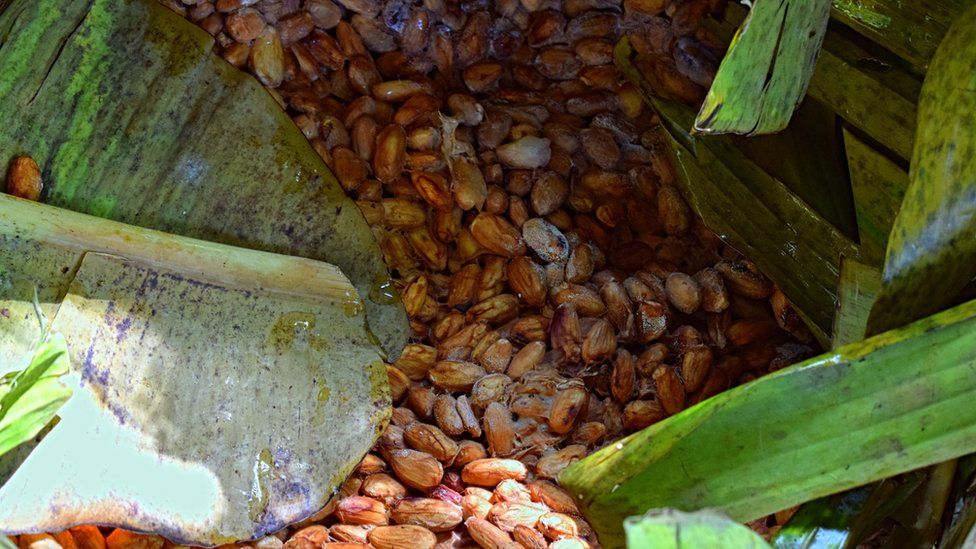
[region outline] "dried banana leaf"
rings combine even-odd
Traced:
[[[902,0],[833,0],[832,17],[845,23],[862,35],[884,46],[910,63],[920,75],[924,73],[940,42],[955,19],[971,4],[971,0],[941,0],[921,2],[906,2]]]
[[[39,162],[47,185],[42,200],[55,205],[132,224],[211,241],[326,261],[341,267],[364,297],[371,325],[390,358],[398,355],[406,337],[406,316],[392,287],[378,246],[362,216],[298,129],[260,84],[213,53],[212,37],[153,0],[12,0],[0,14],[0,112],[0,159],[27,153]]]
[[[688,510],[715,508],[735,520],[748,521],[814,498],[976,451],[976,408],[969,405],[976,394],[975,359],[972,352],[976,321],[976,302],[970,302],[923,320],[806,361],[721,394],[609,446],[570,466],[560,475],[560,483],[575,495],[606,548],[623,546],[622,518],[662,506]]]
[[[883,273],[883,286],[869,318],[868,333],[875,333],[901,325],[939,310],[948,304],[976,275],[976,246],[972,237],[976,229],[976,39],[976,4],[964,13],[949,31],[934,57],[923,87],[919,105],[918,128],[910,171],[910,183],[891,232]]]
[[[719,549],[733,547],[740,549],[768,549],[769,545],[757,533],[719,513],[711,510],[705,510],[689,513],[674,509],[651,510],[644,515],[627,518],[624,522],[628,547],[632,549],[652,548],[657,549]]]
[[[696,131],[712,134],[732,133],[747,135],[757,135],[775,133],[786,128],[795,110],[805,95],[827,27],[830,10],[830,0],[765,0],[756,3],[732,40],[694,124]]]
[[[73,369],[63,382],[75,392],[59,414],[61,419],[0,489],[0,533],[59,531],[76,524],[95,523],[160,533],[175,541],[193,545],[214,545],[263,536],[319,511],[374,442],[389,416],[390,392],[378,348],[372,341],[356,290],[336,267],[319,262],[179,237],[0,195],[0,263],[22,282],[0,290],[0,310],[21,311],[24,287],[39,286],[53,333],[64,334]],[[0,334],[24,320],[12,316],[0,318]],[[20,341],[7,339],[0,346],[5,361]]]
[[[862,257],[865,262],[878,266],[882,265],[889,235],[909,181],[907,172],[898,165],[854,134],[845,129],[844,138],[856,211]]]

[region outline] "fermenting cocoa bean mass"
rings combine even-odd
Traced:
[[[712,395],[812,353],[810,335],[782,293],[751,263],[705,228],[682,198],[681,188],[652,130],[657,122],[634,85],[627,83],[612,65],[613,44],[626,35],[637,53],[635,62],[657,94],[692,103],[701,100],[723,51],[699,22],[722,7],[720,0],[161,0],[215,37],[216,50],[230,63],[250,72],[274,95],[359,206],[378,239],[411,321],[411,342],[388,370],[395,408],[391,425],[326,508],[304,523],[253,543],[254,548],[373,547],[587,548],[600,545],[570,494],[558,487],[558,473],[596,449],[676,413]],[[36,198],[43,188],[37,164],[18,158],[8,173],[6,187],[15,194]],[[121,531],[110,536],[109,547],[134,546]],[[79,527],[70,536],[102,535]]]

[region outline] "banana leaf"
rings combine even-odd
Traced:
[[[971,4],[971,0],[942,0],[923,2],[906,2],[899,0],[833,0],[832,17],[845,23],[862,35],[884,46],[910,63],[919,74],[923,74],[940,43],[953,21]]]
[[[862,257],[864,261],[880,267],[883,263],[888,236],[902,202],[905,190],[908,186],[908,175],[905,170],[856,135],[845,129],[844,138],[856,211]]]
[[[291,120],[254,78],[234,68],[213,52],[214,41],[207,33],[153,0],[14,0],[0,3],[0,98],[0,159],[29,154],[40,164],[46,185],[42,200],[54,205],[131,224],[215,242],[326,261],[341,267],[363,296],[372,328],[392,360],[406,341],[406,316],[389,280],[380,250],[361,214]]]
[[[875,333],[898,326],[944,308],[976,275],[976,244],[972,237],[976,227],[976,91],[976,5],[972,5],[954,24],[937,50],[924,84],[919,104],[918,128],[910,170],[910,184],[891,231],[883,273],[883,286],[869,318],[868,333]]]
[[[830,106],[849,123],[863,131],[903,158],[910,158],[915,131],[915,105],[873,78],[870,74],[860,70],[824,49],[809,88],[809,95]]]
[[[0,263],[14,283],[0,289],[0,335],[23,323],[24,288],[37,287],[52,331],[64,335],[71,361],[71,373],[61,380],[74,393],[59,413],[60,419],[0,489],[0,533],[53,532],[78,524],[93,523],[159,533],[179,543],[214,545],[263,536],[319,511],[374,442],[390,414],[389,388],[379,349],[367,329],[359,294],[337,268],[329,264],[171,235],[0,195]],[[0,365],[20,350],[21,335],[0,341]]]
[[[832,333],[832,348],[837,348],[847,344],[862,340],[865,336],[868,316],[881,285],[881,272],[869,266],[850,259],[844,258],[841,264],[840,276],[838,290],[838,301]]]
[[[770,541],[778,549],[804,548],[841,549],[851,537],[856,521],[870,515],[869,499],[878,493],[873,486],[867,486],[804,503],[799,510]],[[881,273],[877,269],[847,258],[842,258],[838,288],[838,301],[834,319],[831,348],[835,349],[864,339],[868,315],[881,284]]]
[[[903,159],[910,159],[915,126],[916,110],[915,105],[921,84],[915,74],[901,70],[901,60],[862,42],[857,42],[832,29],[826,33],[816,67],[810,80],[808,96],[826,105],[852,125],[879,142]],[[720,20],[706,19],[705,26],[722,41],[731,41],[737,28],[750,13],[742,6],[733,3],[728,5],[724,18]]]
[[[735,136],[697,136],[689,134],[692,113],[681,105],[646,95],[649,103],[657,110],[667,131],[659,131],[659,137],[663,142],[677,173],[677,183],[691,206],[707,225],[725,240],[751,258],[780,286],[823,344],[828,346],[834,307],[840,256],[857,257],[858,251],[855,244],[779,180],[771,176],[738,148]],[[630,45],[624,38],[615,47],[615,62],[626,77],[641,86],[643,79],[630,61]],[[809,172],[821,181],[829,181],[831,171],[825,162],[822,172]],[[821,184],[821,191],[836,188],[832,181]],[[788,143],[799,149],[799,139]],[[846,185],[845,179],[840,179],[838,186]],[[757,148],[746,149],[758,154]]]
[[[769,546],[762,537],[748,528],[712,510],[705,510],[689,513],[674,509],[651,510],[642,516],[629,517],[624,522],[628,548],[633,549],[653,548],[658,549],[719,549],[733,547],[740,549],[768,549]]]
[[[830,0],[764,0],[754,6],[734,36],[695,121],[694,128],[702,133],[715,134],[729,133],[752,135],[776,133],[786,128],[795,110],[805,95],[827,27],[830,10]]]
[[[687,510],[714,508],[739,521],[747,521],[825,495],[976,451],[976,408],[968,405],[976,395],[976,384],[973,334],[976,329],[976,302],[971,302],[798,364],[716,396],[599,451],[565,469],[559,482],[575,496],[606,547],[623,546],[622,518],[664,506]]]

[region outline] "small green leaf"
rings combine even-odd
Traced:
[[[830,0],[764,0],[755,4],[734,38],[695,121],[694,128],[700,132],[713,134],[730,133],[747,135],[770,134],[786,128],[795,110],[805,95],[825,33],[830,10]]]
[[[12,377],[9,383],[0,388],[0,457],[21,444],[35,437],[53,417],[70,396],[73,391],[59,379],[69,371],[69,363],[64,336],[55,334],[40,344],[27,367]]]
[[[688,513],[675,509],[654,509],[641,516],[628,517],[624,522],[628,549],[721,549],[726,548],[747,549],[768,549],[769,545],[757,533],[719,513],[711,510],[705,510]]]

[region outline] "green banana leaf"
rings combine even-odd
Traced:
[[[864,71],[850,65],[825,49],[820,58],[817,71],[809,86],[809,95],[830,106],[849,123],[863,131],[903,158],[910,158],[915,131],[916,108],[914,104],[893,91]]]
[[[0,264],[15,283],[0,288],[0,335],[0,365],[20,349],[23,334],[11,329],[24,323],[24,288],[37,286],[52,332],[63,334],[71,360],[71,373],[63,379],[74,394],[59,413],[61,419],[23,461],[0,490],[0,534],[61,531],[76,524],[95,523],[159,533],[175,541],[195,545],[214,545],[263,536],[319,511],[374,442],[390,416],[389,388],[379,349],[368,330],[358,292],[336,267],[320,262],[174,236],[0,194]]]
[[[265,89],[252,77],[232,67],[213,52],[213,39],[204,31],[153,0],[14,0],[0,3],[0,98],[0,159],[26,154],[38,161],[46,185],[42,199],[47,203],[131,224],[215,242],[326,261],[341,267],[364,297],[371,325],[392,360],[406,341],[406,316],[389,280],[380,250],[361,214],[297,128]]]
[[[716,396],[599,451],[565,469],[559,482],[575,496],[606,547],[623,546],[622,518],[665,506],[688,510],[714,508],[739,521],[747,521],[825,495],[976,451],[976,408],[968,405],[976,395],[976,359],[972,353],[976,316],[976,302],[970,302],[912,324],[816,357]]]
[[[0,456],[4,455],[16,447],[34,438],[52,419],[71,394],[70,388],[61,383],[59,378],[68,372],[69,364],[65,342],[62,334],[54,334],[40,343],[26,367],[10,376],[9,382],[0,381]]]
[[[971,4],[971,0],[943,0],[920,2],[907,2],[900,0],[833,0],[832,17],[845,23],[862,35],[880,44],[909,62],[919,74],[924,73],[940,42],[955,19]]]
[[[755,4],[733,38],[694,124],[696,130],[709,134],[731,133],[749,135],[776,133],[786,128],[796,108],[804,98],[827,27],[831,0],[765,0]]]
[[[881,284],[881,272],[872,267],[844,257],[841,264],[838,292],[838,301],[832,333],[832,344],[831,348],[835,349],[844,345],[862,340],[865,336],[868,316],[877,294],[880,290]]]
[[[744,526],[715,511],[705,510],[687,513],[674,509],[651,510],[642,516],[629,517],[624,522],[628,549],[720,549],[733,547],[737,549],[766,549],[770,547],[761,536]]]
[[[936,53],[924,83],[919,104],[918,130],[911,164],[910,183],[889,238],[883,274],[883,286],[869,318],[868,333],[878,333],[932,313],[946,306],[976,275],[976,243],[972,238],[976,226],[976,91],[976,8],[973,4],[951,28]]]
[[[647,96],[648,101],[659,113],[667,131],[658,131],[677,173],[677,183],[691,206],[710,228],[757,263],[783,290],[824,346],[828,346],[834,307],[840,257],[858,257],[858,250],[855,244],[779,180],[771,176],[738,147],[740,138],[729,136],[694,136],[685,129],[691,126],[691,112],[684,107],[675,103]],[[630,45],[624,38],[615,47],[615,62],[626,77],[640,86],[644,81],[630,61]],[[816,175],[822,192],[846,185],[846,178],[825,162],[822,170],[808,172],[807,176]],[[786,141],[799,151],[801,140]],[[746,148],[751,154],[759,155],[758,147]],[[835,186],[830,173],[838,173]],[[853,207],[846,208],[853,221]],[[775,154],[779,149],[766,153]]]
[[[933,208],[929,193],[939,193],[928,181],[919,184],[915,195],[905,198],[905,206],[900,206],[909,179],[902,169],[849,131],[845,136],[864,255],[873,260],[878,254],[878,245],[886,243],[900,208],[904,208],[906,216],[899,224],[916,234],[929,234],[926,225],[943,223],[944,219],[929,215],[923,210]],[[947,496],[947,478],[955,463],[949,462],[916,474],[920,488],[905,492],[900,499],[888,493],[890,487],[882,482],[875,489],[871,499],[884,501],[884,505],[868,505],[850,525],[847,546],[853,547],[875,531],[886,518],[901,515],[901,524],[891,538],[905,544],[931,545],[938,531]],[[965,274],[943,280],[930,265],[930,270],[913,284],[897,278],[871,290],[886,295],[871,312],[875,325],[870,328],[872,332],[912,320],[943,307],[952,300],[969,280]],[[966,72],[939,77],[945,70],[940,64],[933,64],[923,89],[919,115],[919,134],[915,143],[917,156],[920,149],[928,152],[928,165],[944,166],[945,161],[954,162],[956,158],[945,145],[955,147],[966,143],[951,137],[926,145],[944,129],[942,120],[931,121],[931,116],[970,116],[973,102],[964,100],[953,108],[944,95],[932,100],[933,86],[940,85],[943,94],[957,85]],[[888,253],[902,254],[910,263],[903,268],[907,273],[940,256],[943,264],[968,261],[956,251],[944,248],[929,255],[918,250],[939,250],[938,239],[916,240],[908,243],[912,251],[889,247]],[[947,41],[946,52],[940,55],[955,62],[959,55],[966,55],[963,42],[970,40],[973,27],[964,17],[959,24],[965,29],[954,44]],[[947,187],[957,185],[961,176],[965,193],[965,179],[972,181],[976,172],[970,163],[970,168],[936,175],[937,180]],[[861,322],[859,331],[835,335],[841,342],[856,339],[869,328]],[[944,203],[955,205],[965,201],[962,195],[941,197]],[[844,290],[842,285],[841,307],[835,322],[845,323]],[[853,269],[851,278],[862,278],[861,283],[853,281],[858,290],[865,280]],[[957,134],[973,143],[972,134],[964,130]],[[914,169],[920,157],[913,158],[913,178],[919,173]],[[918,202],[919,195],[929,202],[927,206]],[[947,215],[955,223],[958,211]],[[905,478],[885,482],[905,484]],[[896,320],[877,321],[894,315]],[[853,304],[858,301],[855,296],[848,296]],[[974,56],[970,53],[969,67]],[[855,317],[864,319],[859,312]],[[842,284],[846,273],[842,272]]]
[[[846,121],[906,160],[910,158],[915,125],[917,98],[921,85],[917,75],[903,70],[901,60],[875,48],[866,49],[864,44],[851,40],[847,35],[828,29],[808,90],[808,96],[831,108]],[[741,5],[729,3],[723,20],[706,19],[704,25],[722,41],[731,41],[737,29],[750,13]]]
[[[973,197],[976,187],[976,137],[976,119],[972,114],[976,104],[976,75],[976,47],[971,39],[976,27],[976,5],[958,17],[936,52],[923,86],[919,104],[919,120],[910,173],[910,182],[889,239],[881,290],[870,313],[867,330],[872,333],[898,326],[943,308],[957,298],[976,273],[976,268],[970,265],[976,257],[976,250],[969,242],[975,229]],[[932,546],[938,539],[945,509],[948,504],[957,464],[953,459],[919,473],[924,479],[922,486],[900,506],[888,514],[899,522],[890,539],[913,546]],[[872,531],[862,527],[860,536],[851,536],[855,543]]]
[[[774,546],[783,549],[802,548],[841,549],[851,537],[852,530],[856,521],[870,515],[866,501],[873,495],[872,486],[868,486],[814,500],[804,503],[798,511],[771,540]],[[881,273],[877,269],[847,258],[842,258],[838,288],[838,301],[833,326],[831,348],[835,349],[864,339],[868,315],[881,284]]]
[[[898,165],[853,133],[845,129],[843,133],[856,211],[862,257],[865,261],[880,267],[883,263],[888,236],[902,202],[909,181],[907,172]]]

